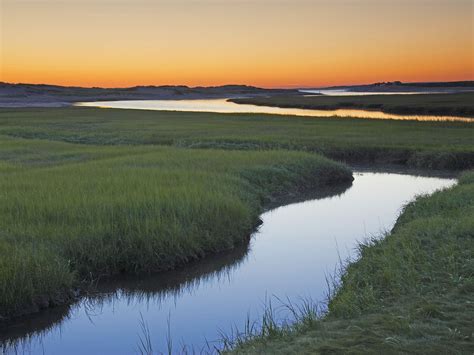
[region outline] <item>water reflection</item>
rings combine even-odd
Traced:
[[[231,113],[255,113],[302,116],[311,117],[348,117],[370,119],[416,120],[425,121],[447,121],[474,122],[473,119],[463,117],[449,116],[419,115],[401,115],[385,113],[378,111],[374,111],[351,109],[323,110],[273,107],[267,106],[261,106],[246,104],[238,104],[222,99],[206,99],[204,100],[139,100],[117,101],[84,102],[75,104],[78,106],[84,106],[106,108],[131,109],[169,111],[196,112]]]
[[[191,293],[195,289],[199,288],[201,284],[213,280],[220,282],[228,282],[231,274],[244,261],[249,249],[249,241],[229,251],[190,264],[180,269],[153,275],[127,276],[113,278],[100,281],[95,285],[91,285],[91,289],[75,305],[51,308],[15,321],[0,328],[0,344],[10,349],[31,349],[32,342],[41,343],[44,336],[61,328],[61,323],[69,321],[77,316],[77,312],[82,312],[93,325],[95,318],[104,314],[104,307],[110,306],[114,309],[114,304],[123,302],[129,307],[144,305],[146,310],[155,306],[159,308],[167,301],[175,300],[186,293]]]
[[[321,94],[331,96],[356,96],[379,95],[402,95],[437,94],[444,94],[464,92],[471,92],[473,89],[460,90],[458,87],[456,90],[422,91],[353,91],[346,89],[301,89],[297,91],[308,94],[319,95]]]
[[[116,307],[122,303],[131,308],[135,307],[146,310],[153,308],[162,309],[162,305],[171,304],[185,294],[191,294],[203,284],[210,283],[224,284],[232,281],[232,274],[247,258],[250,246],[250,237],[245,243],[229,251],[191,263],[179,269],[152,275],[135,276],[131,275],[100,280],[75,304],[47,309],[35,314],[17,319],[13,323],[0,324],[0,351],[16,353],[36,353],[44,348],[43,339],[50,337],[55,333],[62,334],[63,330],[62,323],[73,322],[79,317],[84,317],[89,321],[91,326],[95,325],[94,320],[103,316],[109,312],[113,313],[117,311]],[[290,202],[294,203],[312,199],[318,199],[341,194],[350,187],[351,183],[341,185],[330,186],[320,190],[309,192],[304,195],[288,196],[267,204],[268,209],[275,208]]]
[[[302,297],[311,297],[316,300],[323,300],[326,292],[326,277],[341,258],[350,256],[358,240],[391,228],[402,206],[417,194],[430,192],[454,184],[452,179],[413,176],[390,173],[364,173],[356,173],[352,187],[345,191],[335,190],[316,195],[317,199],[291,204],[268,211],[261,216],[263,224],[248,243],[230,252],[192,264],[180,270],[144,278],[129,277],[100,283],[97,290],[70,307],[43,312],[27,320],[0,330],[5,346],[13,341],[19,352],[55,354],[101,354],[105,353],[124,354],[137,353],[140,314],[148,324],[155,351],[165,351],[168,323],[176,349],[183,342],[198,351],[206,346],[206,339],[211,342],[219,338],[219,329],[227,331],[234,325],[242,327],[249,313],[252,318],[258,318],[266,298],[274,295],[297,302]],[[279,316],[283,318],[288,315],[283,312]]]

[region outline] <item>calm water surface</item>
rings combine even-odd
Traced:
[[[451,121],[474,122],[473,119],[463,117],[447,116],[419,115],[401,115],[384,113],[379,111],[373,111],[350,109],[324,110],[289,108],[284,108],[243,104],[238,104],[230,102],[225,99],[204,99],[200,100],[137,100],[115,101],[84,102],[75,104],[78,106],[85,106],[107,108],[132,109],[168,111],[201,112],[228,113],[255,113],[320,117],[347,117],[371,119],[419,120],[424,121]]]
[[[402,95],[425,94],[433,94],[450,93],[469,92],[473,89],[461,89],[451,90],[427,91],[351,91],[347,89],[301,89],[297,91],[302,93],[313,94],[322,94],[332,96],[356,96],[379,95]]]
[[[99,292],[84,298],[74,305],[46,311],[6,329],[0,329],[0,339],[9,352],[40,354],[125,354],[136,353],[139,340],[141,315],[149,327],[154,351],[166,351],[166,335],[169,329],[176,352],[183,342],[198,351],[205,346],[205,339],[211,342],[219,338],[219,329],[228,332],[234,326],[242,328],[248,313],[253,320],[261,314],[263,304],[274,295],[298,303],[303,296],[322,301],[326,295],[326,276],[332,273],[340,257],[344,259],[354,254],[354,249],[358,241],[370,236],[378,236],[392,227],[403,206],[417,195],[431,192],[455,184],[453,179],[422,177],[391,173],[376,173],[364,172],[355,174],[353,185],[336,195],[284,206],[265,213],[261,216],[263,224],[253,236],[250,243],[230,253],[196,263],[181,270],[140,279],[133,278],[101,284]],[[277,307],[277,315],[281,320],[288,316],[283,309]],[[16,349],[7,346],[16,339]],[[279,306],[274,298],[273,305]]]

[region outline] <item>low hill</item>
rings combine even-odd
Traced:
[[[209,87],[167,86],[138,86],[126,88],[104,88],[94,87],[90,88],[78,87],[69,87],[53,85],[37,84],[20,84],[4,83],[0,82],[0,107],[54,107],[69,106],[71,103],[85,101],[141,100],[164,99],[195,99],[218,98],[247,97],[251,97],[267,95],[295,93],[295,90],[279,89],[266,89],[243,85],[229,85]]]

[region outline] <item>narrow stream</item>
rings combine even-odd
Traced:
[[[197,352],[220,338],[219,331],[228,332],[234,326],[242,328],[247,317],[256,319],[261,315],[263,304],[274,296],[297,303],[304,297],[323,302],[326,295],[326,276],[332,273],[339,260],[355,255],[356,242],[370,236],[378,236],[391,229],[403,206],[417,195],[454,185],[455,179],[417,176],[393,173],[357,172],[352,186],[336,195],[287,205],[267,212],[261,216],[263,223],[248,244],[229,253],[207,259],[176,271],[139,279],[134,277],[101,283],[97,293],[83,298],[77,304],[45,311],[0,330],[0,350],[9,353],[54,354],[129,354],[138,352],[138,343],[141,335],[140,318],[147,324],[153,348],[156,352],[166,352],[166,335],[170,333],[174,351],[179,352],[183,343]],[[277,313],[281,320],[289,316],[282,307]]]

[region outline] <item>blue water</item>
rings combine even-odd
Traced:
[[[251,238],[250,243],[232,252],[204,260],[177,271],[140,279],[132,277],[102,284],[98,293],[86,297],[74,305],[46,311],[6,329],[0,329],[6,353],[57,354],[137,354],[140,335],[140,319],[145,322],[149,330],[154,351],[166,351],[167,333],[171,334],[174,351],[180,353],[181,343],[197,351],[206,348],[206,340],[214,345],[219,338],[219,330],[229,333],[233,325],[242,328],[247,318],[256,319],[261,315],[263,305],[271,299],[279,319],[290,317],[274,296],[297,303],[304,297],[323,302],[327,296],[326,277],[331,274],[341,258],[355,257],[356,242],[371,236],[379,236],[391,229],[403,206],[417,195],[428,193],[455,184],[453,179],[422,177],[392,173],[357,172],[352,186],[338,195],[287,205],[262,214],[263,225]]]

